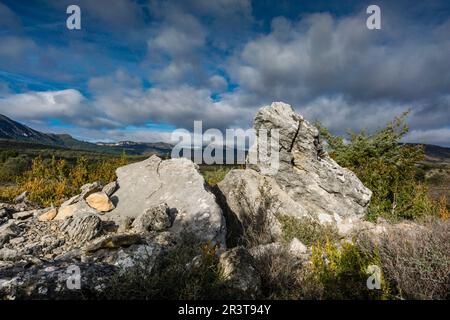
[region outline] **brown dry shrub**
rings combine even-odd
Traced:
[[[379,255],[382,269],[385,278],[389,283],[394,298],[409,299],[450,299],[450,220],[433,219],[426,222],[423,228],[418,228],[414,232],[397,228],[380,236],[376,242],[366,237],[359,240],[360,246],[365,250],[370,252],[377,251]]]
[[[323,286],[314,277],[306,263],[300,261],[293,257],[286,247],[281,248],[277,247],[264,250],[263,253],[255,256],[256,263],[255,265],[262,281],[262,299],[286,300],[303,299],[320,299],[323,295]]]

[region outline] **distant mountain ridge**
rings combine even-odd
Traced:
[[[41,143],[46,144],[57,144],[58,142],[56,135],[51,135],[45,134],[30,128],[15,121],[3,115],[0,115],[0,139],[4,139],[20,141],[33,142]]]
[[[156,153],[162,155],[169,154],[173,146],[169,144],[161,142],[153,143],[141,143],[129,141],[114,143],[92,143],[78,140],[67,134],[62,134],[44,133],[40,132],[0,114],[0,139],[13,141],[34,143],[70,149],[113,154],[120,154],[125,151],[129,155],[142,155],[148,153]]]
[[[121,154],[123,151],[130,155],[142,155],[154,153],[165,156],[169,155],[174,145],[162,142],[151,143],[130,141],[108,142],[100,142],[94,143],[78,140],[67,134],[62,134],[44,133],[40,132],[0,114],[0,140],[12,140],[18,142],[23,142],[34,143],[62,148],[111,154]],[[450,162],[450,148],[424,144],[425,152],[428,160],[437,161],[443,161]]]

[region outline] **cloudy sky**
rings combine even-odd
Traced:
[[[91,141],[110,141],[123,140],[152,141],[169,140],[171,131],[177,128],[192,129],[194,120],[203,120],[203,128],[248,128],[257,109],[274,101],[286,101],[308,119],[321,121],[336,133],[342,133],[348,128],[374,130],[410,108],[409,122],[411,129],[406,141],[450,146],[450,3],[446,1],[366,1],[204,0],[157,1],[108,0],[32,1],[0,0],[0,113],[45,132],[67,132],[78,138]],[[81,30],[67,30],[66,25],[66,7],[76,3],[81,9]],[[367,6],[375,3],[381,7],[381,30],[367,30]]]

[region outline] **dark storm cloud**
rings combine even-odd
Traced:
[[[0,33],[0,68],[7,74],[18,74],[50,81],[62,81],[66,85],[43,92],[35,89],[12,93],[13,81],[0,86],[0,113],[37,123],[43,128],[48,118],[57,118],[76,127],[86,137],[98,140],[106,133],[114,139],[168,137],[167,133],[151,133],[145,127],[148,122],[191,128],[194,120],[203,120],[205,127],[225,128],[234,126],[249,127],[256,109],[273,101],[286,101],[311,120],[318,119],[335,131],[341,133],[346,129],[377,128],[410,108],[410,140],[450,145],[450,6],[444,0],[415,4],[404,1],[378,1],[382,11],[382,29],[373,31],[366,28],[366,2],[343,1],[344,10],[321,1],[303,6],[284,2],[269,5],[283,13],[284,17],[273,16],[266,5],[241,0],[131,1],[80,1],[85,29],[79,33],[68,33],[65,29],[39,33],[18,30],[35,30],[36,26],[30,27],[27,17],[19,16],[11,4],[0,6],[0,23],[7,24],[7,33]],[[69,2],[37,1],[46,4],[61,14]]]

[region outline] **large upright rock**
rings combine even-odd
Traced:
[[[119,188],[111,197],[112,201],[116,203],[116,208],[108,216],[119,224],[128,218],[137,218],[153,207],[166,203],[175,216],[171,230],[176,233],[187,231],[193,232],[202,240],[215,242],[224,245],[226,228],[221,209],[216,202],[214,195],[206,190],[204,179],[199,173],[195,164],[190,160],[183,158],[177,159],[163,160],[156,156],[152,156],[147,160],[122,167],[116,170]]]
[[[284,214],[294,216],[310,216],[322,222],[340,223],[342,221],[357,220],[364,215],[367,210],[371,196],[371,191],[365,187],[353,172],[341,167],[325,153],[320,139],[318,129],[294,111],[290,105],[278,101],[269,106],[259,109],[254,121],[254,127],[257,137],[260,129],[265,129],[270,132],[275,129],[279,130],[279,166],[277,171],[269,170],[268,163],[259,161],[245,170],[232,170],[218,186],[224,196],[229,207],[243,224],[245,217],[251,216],[265,205],[263,199],[268,199],[269,208],[268,215]],[[257,152],[260,146],[256,142],[249,152]],[[250,210],[241,204],[246,203]]]

